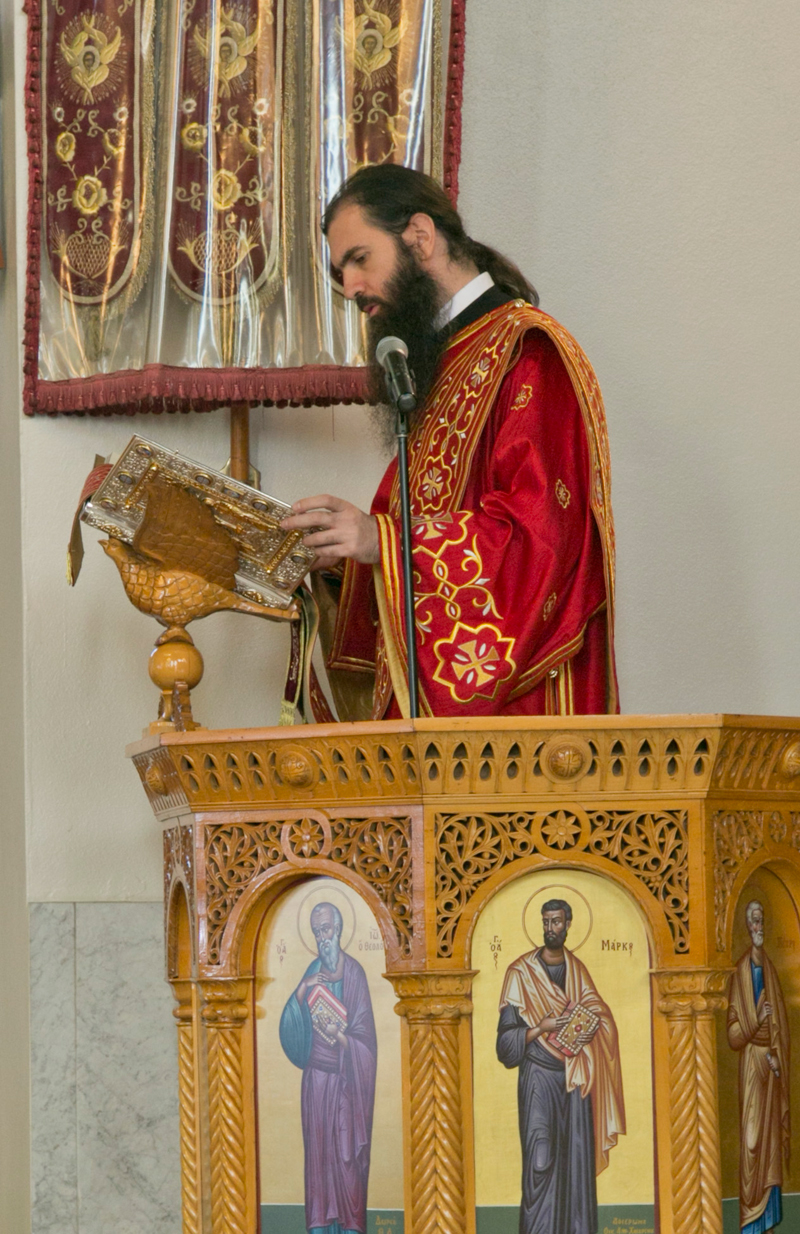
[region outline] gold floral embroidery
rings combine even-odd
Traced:
[[[237,175],[232,171],[222,168],[215,173],[212,185],[212,198],[215,209],[222,211],[229,210],[239,199],[242,195],[242,189]]]
[[[520,389],[511,407],[511,411],[520,410],[526,407],[532,398],[533,393],[531,385],[525,384]]]
[[[556,497],[560,505],[565,509],[569,506],[571,496],[570,492],[562,480],[558,478],[555,488]]]
[[[495,667],[494,663],[500,659],[496,646],[490,646],[485,642],[479,643],[476,638],[468,642],[461,644],[453,659],[452,666],[457,677],[461,680],[468,676],[470,683],[475,677],[478,687],[493,679],[492,674]]]
[[[443,477],[442,472],[438,468],[432,467],[426,472],[422,482],[422,491],[429,500],[439,495],[443,487]]]
[[[87,175],[79,179],[72,195],[73,204],[81,213],[88,216],[95,214],[108,202],[108,193],[98,177]]]
[[[557,602],[557,596],[554,591],[547,599],[544,605],[543,612],[543,620],[547,621],[553,611]]]
[[[67,163],[71,162],[74,158],[76,146],[75,136],[72,132],[62,131],[58,136],[55,143],[55,151],[57,156],[62,162]]]
[[[493,697],[499,684],[514,674],[516,665],[511,653],[514,647],[514,639],[503,637],[496,626],[488,624],[472,627],[457,622],[448,638],[439,639],[433,646],[437,662],[433,678],[446,687],[452,698],[460,702],[468,702],[490,684],[492,688],[487,697]]]

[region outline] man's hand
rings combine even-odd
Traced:
[[[780,1078],[780,1066],[777,1057],[769,1050],[766,1055],[766,1060],[769,1067],[776,1077]]]
[[[565,1012],[560,1015],[551,1007],[549,1015],[544,1016],[537,1026],[533,1028],[529,1028],[526,1033],[526,1045],[532,1041],[547,1033],[558,1032],[565,1026],[569,1019],[569,1012]]]
[[[765,1000],[759,1009],[757,1015],[757,1020],[759,1025],[763,1024],[767,1017],[771,1017],[773,1014],[773,1005]]]
[[[296,501],[292,506],[293,514],[284,519],[281,526],[286,530],[315,528],[303,537],[304,545],[317,551],[317,555],[310,568],[314,570],[335,567],[343,557],[367,564],[377,564],[380,558],[377,520],[350,503],[328,494],[324,494]]]

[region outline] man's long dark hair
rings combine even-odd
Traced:
[[[467,235],[461,219],[442,187],[432,177],[400,165],[387,163],[362,168],[351,176],[329,203],[323,216],[322,229],[325,235],[338,210],[345,204],[354,203],[362,208],[371,223],[398,237],[402,235],[415,213],[427,214],[446,239],[449,257],[456,262],[472,261],[480,272],[488,272],[496,285],[512,297],[523,299],[535,306],[539,303],[538,293],[516,265],[494,249],[476,241]]]

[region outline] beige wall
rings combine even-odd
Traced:
[[[15,110],[14,79],[14,11],[11,5],[0,6],[0,149],[0,234],[7,265],[0,273],[0,581],[0,785],[0,851],[2,855],[3,939],[0,949],[0,1233],[21,1234],[29,1228],[28,975],[28,926],[25,868],[23,653],[18,392],[18,346],[16,280],[14,173]]]
[[[800,703],[798,510],[800,427],[793,371],[800,324],[799,163],[796,132],[800,87],[796,66],[800,11],[791,0],[754,5],[745,0],[503,0],[469,0],[461,204],[471,231],[514,255],[541,290],[543,305],[574,331],[594,362],[607,399],[619,549],[619,662],[624,710],[797,712]],[[22,499],[17,502],[13,308],[7,271],[2,304],[2,420],[4,615],[6,752],[12,770],[4,805],[14,892],[20,899],[22,811],[14,792],[22,734],[25,746],[29,900],[156,900],[160,894],[160,843],[139,787],[121,752],[152,716],[156,698],[145,667],[156,626],[129,607],[111,563],[89,543],[83,574],[74,592],[64,584],[64,552],[72,510],[95,452],[118,450],[135,428],[214,466],[227,458],[225,415],[161,418],[26,421],[21,425]],[[329,488],[366,503],[382,466],[358,409],[255,413],[255,455],[267,490],[285,498]],[[212,726],[268,723],[275,719],[286,648],[285,632],[242,617],[218,616],[195,628],[208,673],[196,696],[196,714]],[[20,657],[17,517],[21,509],[25,636],[23,718],[15,665]],[[23,133],[20,77],[12,94],[7,64],[4,68],[5,121]],[[16,160],[20,244],[24,221],[24,158]],[[6,181],[6,237],[14,229]],[[14,167],[6,135],[5,173]],[[22,1022],[22,986],[13,1014]]]

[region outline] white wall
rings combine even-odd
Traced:
[[[800,189],[796,134],[800,87],[796,66],[800,10],[788,0],[754,6],[744,0],[615,0],[469,0],[461,203],[472,232],[514,255],[537,283],[544,306],[572,329],[596,365],[609,411],[619,548],[618,647],[623,705],[626,711],[799,711],[800,669],[796,640],[800,569],[796,544],[800,427],[792,377],[800,317],[797,211]],[[65,588],[63,559],[72,511],[94,454],[118,449],[135,429],[215,465],[227,458],[226,416],[26,421],[22,426],[22,481],[29,898],[35,900],[157,899],[160,894],[160,843],[137,780],[121,753],[152,716],[156,694],[145,672],[156,627],[128,604],[111,562],[91,543],[76,590]],[[331,488],[366,503],[382,466],[376,451],[364,438],[364,412],[344,409],[255,413],[255,456],[267,490],[285,498]],[[286,647],[285,632],[239,616],[217,616],[193,628],[208,668],[194,710],[212,726],[266,724],[275,718]]]

